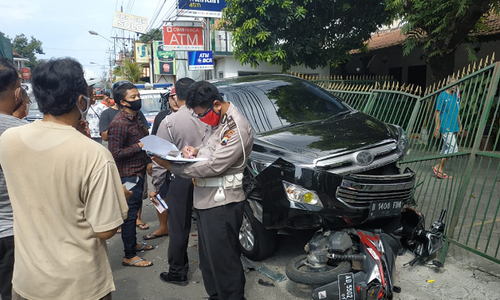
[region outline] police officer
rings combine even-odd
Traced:
[[[209,159],[191,164],[171,163],[156,157],[152,159],[178,176],[194,179],[194,206],[197,216],[197,222],[199,234],[199,247],[200,265],[205,287],[210,299],[237,300],[244,299],[245,276],[241,263],[238,236],[242,221],[244,206],[246,202],[242,187],[243,172],[253,145],[253,132],[248,121],[233,104],[224,101],[216,87],[204,80],[191,85],[188,92],[186,106],[194,111],[194,116],[210,126],[207,133],[203,139],[203,146],[197,148],[192,146],[184,147],[183,152],[184,157],[203,157]]]
[[[179,285],[188,285],[187,276],[189,265],[187,250],[191,225],[191,219],[193,203],[193,184],[191,179],[177,176],[170,176],[169,186],[166,198],[169,209],[168,225],[170,237],[168,249],[168,255],[169,271],[160,273],[160,277],[163,281]],[[200,144],[204,133],[207,126],[201,122],[192,117],[192,111],[185,106],[185,102],[189,86],[195,81],[189,78],[181,78],[175,84],[175,90],[177,94],[177,101],[179,108],[176,113],[166,116],[159,126],[157,136],[162,138],[176,145],[178,149],[182,149],[186,144],[192,144],[196,145]],[[156,192],[160,190],[162,182],[156,182],[155,187]],[[166,170],[160,166],[154,163],[153,170],[160,169]]]

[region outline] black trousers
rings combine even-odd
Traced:
[[[243,211],[246,201],[232,203],[222,206],[204,210],[196,210],[199,241],[200,268],[204,282],[205,288],[210,298],[208,299],[233,300],[244,300],[244,295],[245,277],[240,257],[239,239],[238,238],[243,216]]]
[[[182,178],[177,176],[169,184],[167,195],[168,215],[169,239],[168,253],[169,273],[175,276],[183,276],[187,275],[189,267],[189,263],[187,254],[187,250],[191,225],[191,219],[193,203],[193,185],[191,179]]]
[[[12,296],[12,280],[14,261],[14,236],[7,236],[9,237],[0,238],[0,298],[3,300],[10,300]]]

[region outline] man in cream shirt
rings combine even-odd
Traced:
[[[115,288],[107,254],[106,241],[114,235],[126,216],[128,208],[117,168],[109,151],[77,131],[79,121],[84,119],[90,100],[87,95],[87,88],[82,67],[76,60],[66,58],[50,60],[40,64],[34,69],[32,79],[34,91],[40,110],[44,115],[43,119],[27,125],[6,130],[0,138],[0,162],[5,176],[14,214],[15,254],[13,281],[13,299],[65,299],[111,299],[111,293]]]

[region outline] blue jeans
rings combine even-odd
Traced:
[[[124,246],[124,250],[125,254],[124,258],[128,259],[132,258],[136,256],[136,248],[137,244],[136,233],[136,225],[137,215],[138,211],[141,206],[142,202],[142,198],[144,183],[144,179],[137,176],[121,177],[122,183],[129,181],[130,182],[136,182],[136,184],[131,190],[133,194],[128,202],[128,211],[127,218],[122,225],[122,239]]]

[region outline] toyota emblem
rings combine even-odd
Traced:
[[[369,151],[360,151],[356,156],[356,160],[359,165],[364,166],[368,165],[372,163],[374,158],[371,152]]]

